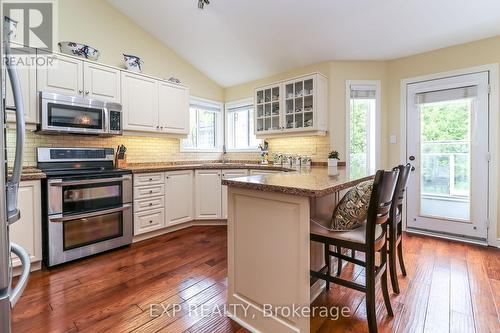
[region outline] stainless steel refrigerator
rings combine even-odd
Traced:
[[[7,73],[5,82],[1,81],[0,115],[0,158],[0,333],[6,333],[11,332],[11,311],[19,299],[27,284],[30,270],[30,260],[26,251],[18,245],[10,242],[9,237],[9,228],[20,219],[21,213],[17,207],[17,197],[23,161],[22,160],[25,129],[22,93],[16,68],[14,63],[9,63],[9,58],[11,54],[9,40],[15,32],[16,22],[4,17],[1,39],[2,53],[0,71],[6,69]],[[14,165],[11,176],[7,175],[7,166],[5,125],[5,93],[7,84],[11,84],[15,106],[14,110],[16,117],[16,144]],[[13,287],[13,274],[11,254],[15,254],[22,261],[22,273]]]

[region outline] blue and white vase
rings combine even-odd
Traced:
[[[142,72],[142,66],[143,62],[139,57],[132,55],[123,54],[125,66],[127,70],[135,72]]]
[[[88,45],[80,43],[74,42],[64,41],[58,43],[61,52],[66,54],[83,57],[90,60],[97,61],[101,53],[96,49]]]

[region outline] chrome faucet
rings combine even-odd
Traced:
[[[227,157],[227,152],[226,145],[223,145],[223,153],[222,162],[223,164],[230,163],[230,159],[231,158]]]

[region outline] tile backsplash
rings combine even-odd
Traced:
[[[180,139],[174,138],[139,136],[117,136],[105,138],[94,136],[70,135],[52,135],[40,134],[30,131],[26,131],[26,138],[24,156],[24,166],[37,166],[36,147],[108,147],[116,148],[120,144],[124,144],[127,148],[127,163],[151,163],[181,161],[210,160],[218,160],[222,158],[222,153],[196,153],[180,151]],[[271,154],[275,152],[292,153],[311,156],[314,162],[325,162],[329,148],[329,140],[327,136],[310,136],[308,137],[293,137],[268,139]],[[13,161],[16,137],[14,129],[7,129],[7,150],[8,162],[11,167]],[[255,152],[247,153],[229,153],[228,157],[233,160],[259,160],[259,154]]]

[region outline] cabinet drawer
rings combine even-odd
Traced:
[[[164,174],[162,173],[145,173],[143,174],[134,174],[134,186],[151,185],[156,184],[160,184],[164,183]]]
[[[155,185],[138,187],[134,187],[134,200],[153,197],[158,196],[163,196],[165,192],[164,191],[164,184],[158,184],[160,185]]]
[[[134,212],[138,212],[142,211],[156,209],[165,207],[164,206],[164,197],[159,196],[161,197],[150,198],[135,200],[134,203]]]
[[[151,231],[158,229],[163,228],[165,224],[164,213],[164,209],[157,209],[157,210],[135,213],[134,216],[134,233],[135,235]]]

